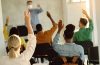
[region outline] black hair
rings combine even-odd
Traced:
[[[10,30],[9,36],[13,35],[14,34],[19,35],[19,32],[17,28],[16,27],[12,27]]]
[[[30,2],[33,2],[30,0],[26,2],[28,3],[27,4]]]
[[[66,26],[66,30],[64,32],[64,38],[71,39],[72,38],[74,34],[75,26],[73,24],[69,24]]]
[[[36,27],[37,33],[40,31],[42,31],[42,25],[41,24],[37,24]]]
[[[84,18],[80,18],[80,22],[85,26],[87,25],[87,20]]]

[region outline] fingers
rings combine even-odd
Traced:
[[[64,25],[62,21],[63,20],[59,20],[58,25],[60,27],[64,27]]]
[[[24,16],[30,16],[30,13],[27,9],[24,13]]]
[[[51,17],[50,11],[49,13],[47,10],[47,16],[50,17]]]
[[[10,18],[8,15],[6,18],[6,24],[10,23],[9,22]]]
[[[82,13],[86,15],[87,15],[87,11],[83,9],[82,8]]]

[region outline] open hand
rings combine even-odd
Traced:
[[[63,25],[62,20],[59,20],[58,25],[58,32],[60,33],[64,26],[64,23]]]
[[[86,10],[82,10],[82,12],[88,19],[89,21],[90,18]]]
[[[47,15],[50,19],[51,15],[50,12],[47,11]]]
[[[8,15],[6,18],[6,24],[10,23],[9,22],[10,18]]]

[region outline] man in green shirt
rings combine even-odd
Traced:
[[[89,27],[87,28],[85,28],[87,24],[87,20],[84,18],[80,18],[79,27],[80,27],[79,31],[74,34],[74,41],[92,41],[92,37],[93,25],[92,19],[91,19],[85,10],[84,9],[82,13],[87,17],[87,18],[89,22]]]

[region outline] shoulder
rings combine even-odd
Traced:
[[[80,45],[76,44],[74,44],[78,47],[76,48],[82,49],[84,48]]]

